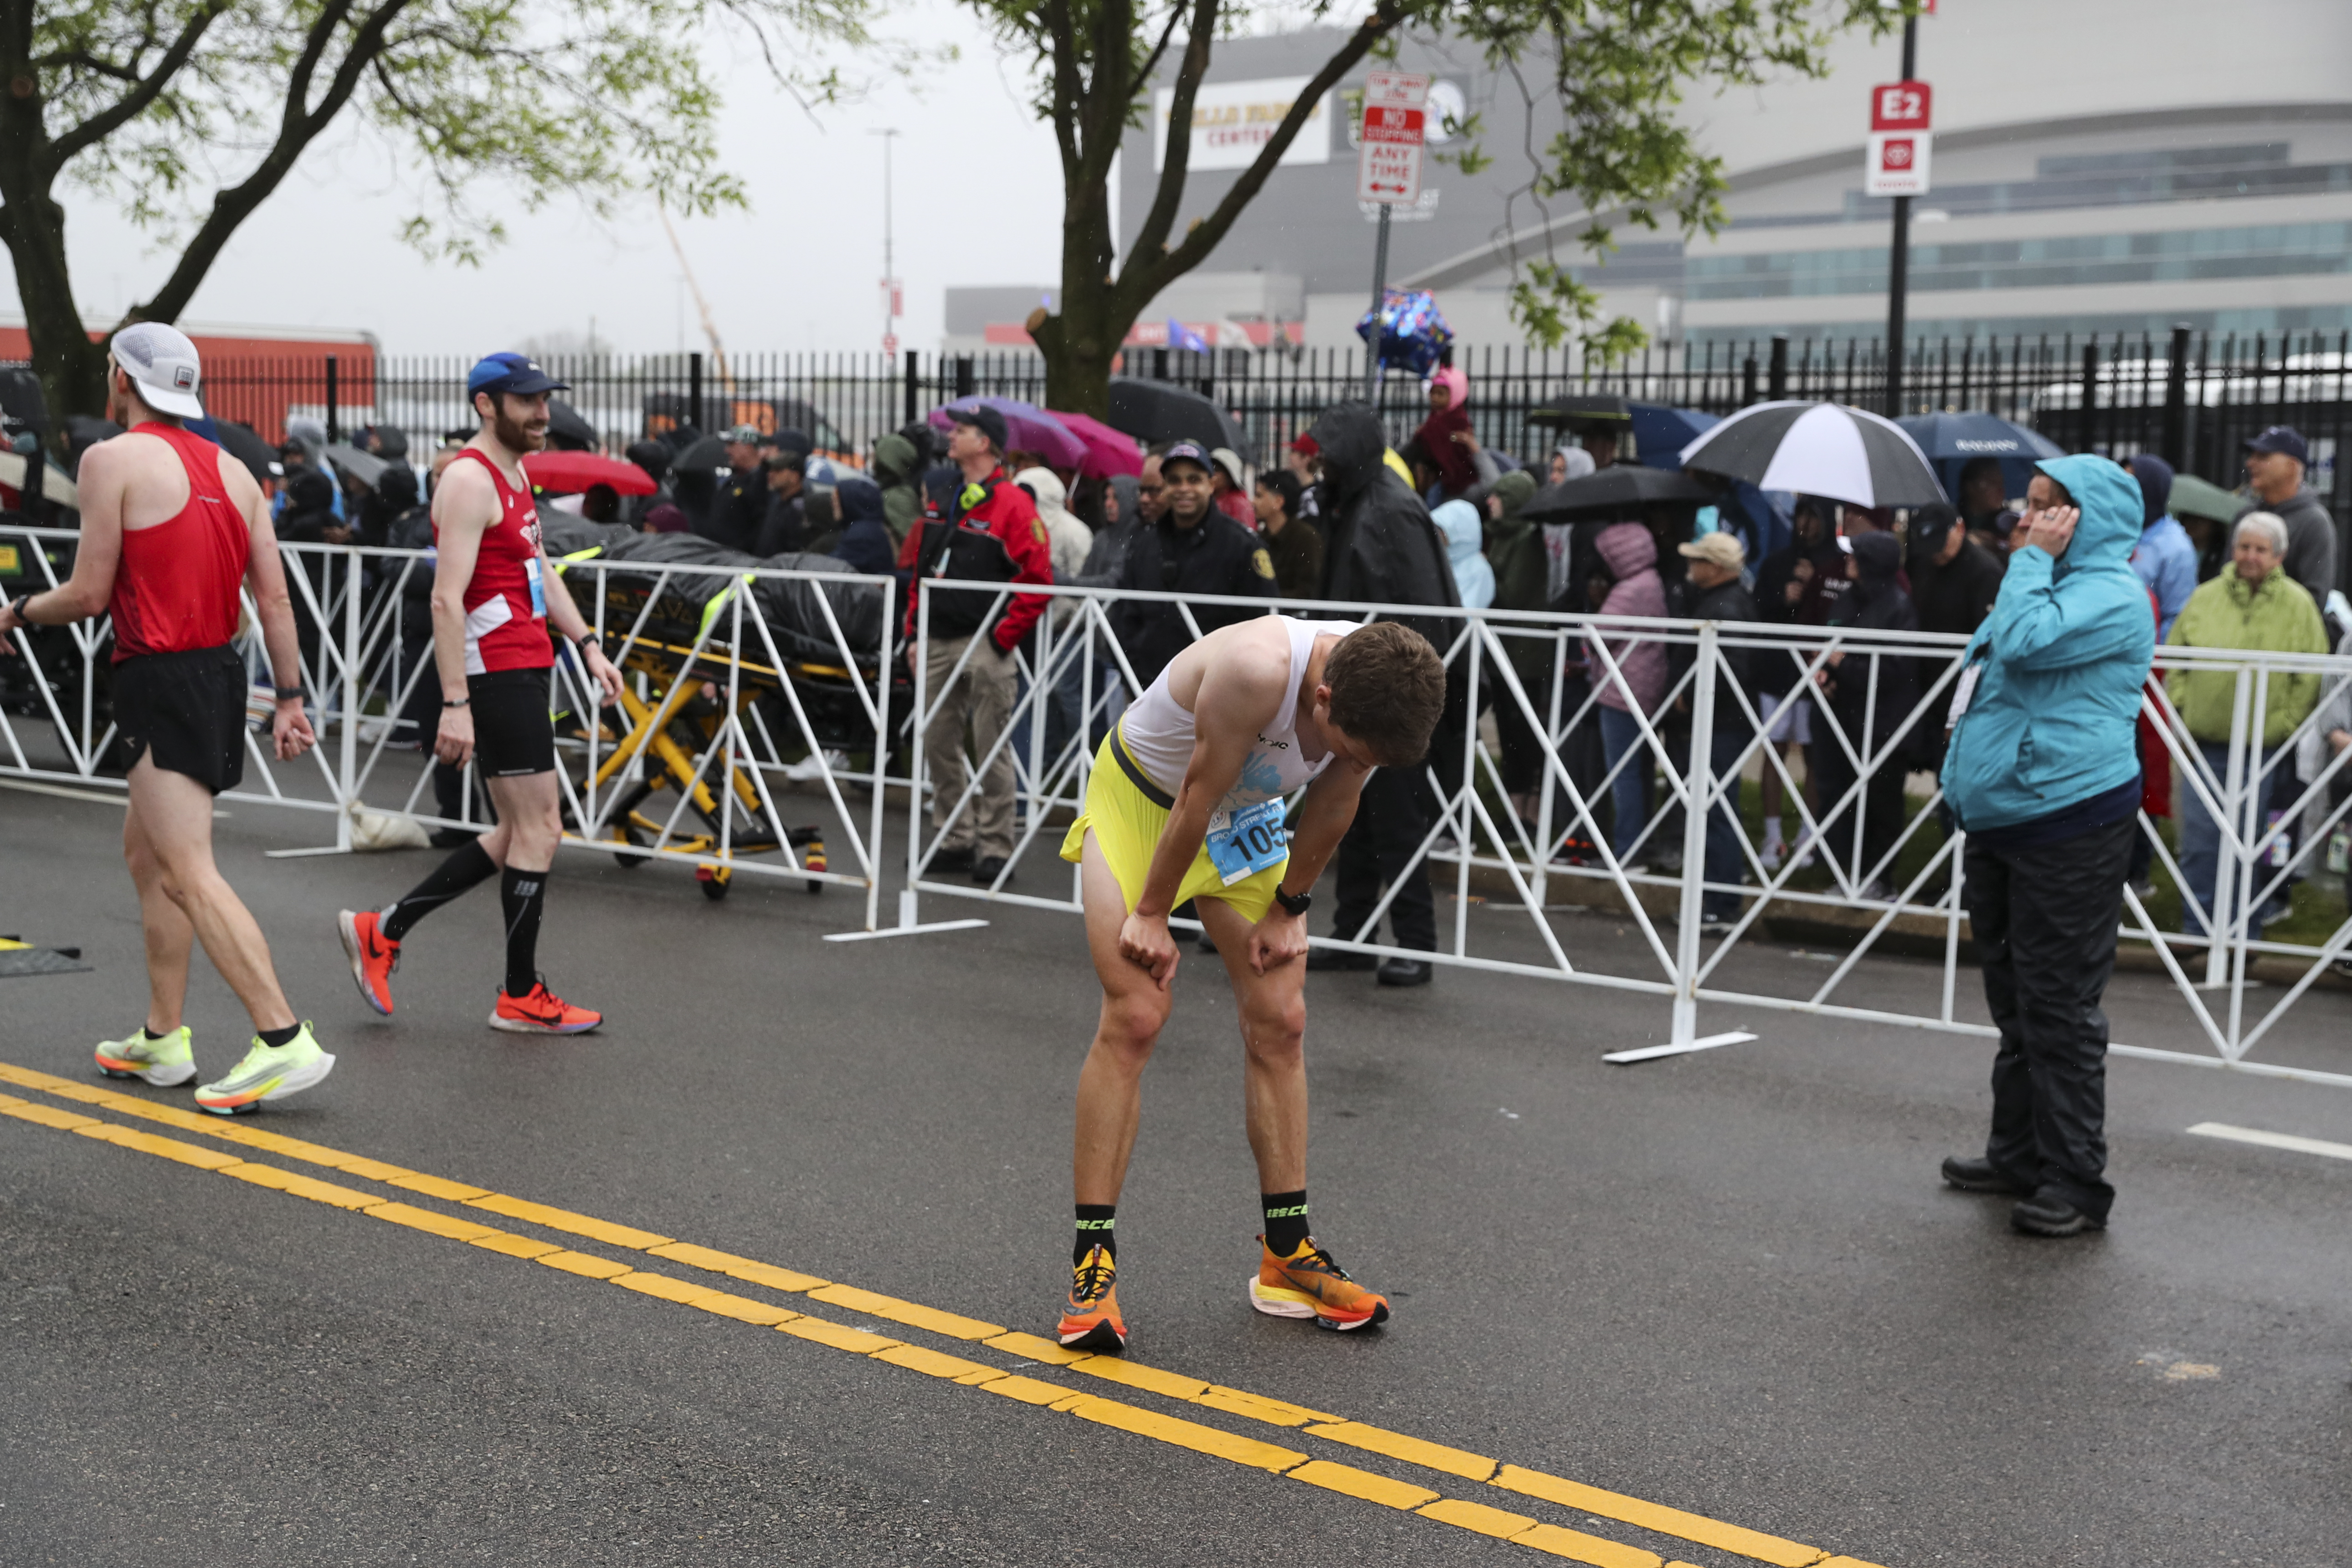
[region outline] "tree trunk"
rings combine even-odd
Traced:
[[[11,192],[5,237],[11,252],[30,344],[31,363],[41,381],[49,413],[51,444],[61,454],[63,421],[71,415],[103,416],[106,403],[104,343],[92,341],[79,313],[65,258],[65,214],[45,191],[21,201]]]
[[[1099,185],[1090,190],[1070,190],[1066,195],[1059,312],[1032,322],[1032,334],[1045,358],[1047,406],[1106,418],[1110,363],[1132,324],[1138,307],[1109,274],[1113,253],[1110,238],[1109,191]]]
[[[7,85],[0,99],[0,240],[10,252],[26,323],[33,366],[42,381],[54,440],[67,416],[79,413],[102,414],[104,407],[104,349],[90,342],[75,306],[65,244],[65,213],[50,194],[53,175],[47,166],[50,144],[43,121],[44,106],[31,58],[32,17],[23,0],[0,0],[0,76]]]

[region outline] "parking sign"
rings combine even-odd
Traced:
[[[1431,78],[1424,74],[1376,71],[1368,74],[1363,104],[1360,153],[1358,201],[1412,206],[1420,197],[1427,96]]]

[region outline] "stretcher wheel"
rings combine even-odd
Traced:
[[[697,868],[696,876],[705,899],[714,902],[723,900],[728,894],[730,879],[730,871],[704,866]]]

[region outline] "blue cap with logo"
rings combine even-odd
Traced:
[[[1169,465],[1179,461],[1191,462],[1213,477],[1216,471],[1216,466],[1210,453],[1198,443],[1188,440],[1180,440],[1169,447],[1160,456],[1160,459],[1163,473]]]
[[[2293,427],[2285,426],[2273,426],[2242,443],[2242,453],[2282,453],[2307,465],[2309,461],[2308,446],[2304,437]]]
[[[477,394],[532,395],[568,388],[568,384],[549,376],[534,360],[518,352],[501,352],[484,357],[472,367],[467,379],[467,401]]]

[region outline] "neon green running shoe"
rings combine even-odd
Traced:
[[[256,1036],[246,1057],[226,1077],[198,1088],[194,1099],[201,1108],[225,1116],[252,1110],[263,1101],[279,1100],[321,1082],[333,1068],[336,1058],[320,1048],[306,1020],[293,1040],[281,1047],[268,1047]]]
[[[169,1088],[185,1084],[197,1075],[193,1058],[191,1029],[184,1026],[161,1039],[149,1039],[142,1026],[122,1040],[100,1042],[94,1053],[97,1065],[104,1075],[115,1079],[137,1079],[153,1087]]]

